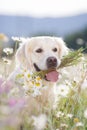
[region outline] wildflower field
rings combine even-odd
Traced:
[[[45,129],[43,130],[87,130],[87,57],[84,53],[81,60],[82,61],[77,64],[72,66],[66,67],[63,68],[59,70],[60,76],[59,80],[56,87],[56,101],[54,104],[54,106],[52,110],[50,107],[50,106],[43,108],[44,109],[44,113],[47,113],[47,122],[45,124]],[[6,48],[2,51],[6,54],[5,57],[3,56],[0,57],[0,130],[33,130],[34,128],[34,120],[29,117],[28,112],[28,103],[27,99],[23,96],[20,95],[20,89],[17,87],[13,87],[13,84],[10,82],[6,82],[8,77],[13,70],[15,66],[15,57],[13,53],[13,49],[11,48]],[[39,117],[37,113],[36,114],[37,117],[36,124],[38,119],[39,120],[39,124],[36,125],[44,125],[40,123],[42,118]],[[6,83],[4,86],[4,88],[2,84],[5,82]]]

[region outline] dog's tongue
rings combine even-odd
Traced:
[[[47,81],[56,82],[58,79],[59,73],[55,70],[54,70],[50,72],[45,75],[45,77]]]

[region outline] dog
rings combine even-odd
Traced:
[[[24,69],[29,70],[33,73],[45,70],[51,69],[51,68],[55,70],[53,71],[48,73],[42,80],[43,84],[46,86],[48,86],[47,89],[43,89],[41,92],[41,95],[40,95],[36,97],[29,96],[28,98],[29,104],[29,108],[28,108],[30,116],[31,115],[36,115],[34,114],[38,113],[42,115],[43,114],[43,110],[44,106],[47,107],[49,106],[49,104],[51,109],[55,100],[55,96],[54,92],[55,88],[55,84],[57,83],[58,77],[59,75],[57,71],[58,66],[61,64],[61,61],[63,57],[64,56],[68,53],[68,49],[65,43],[62,39],[58,37],[42,36],[37,36],[39,37],[34,37],[30,38],[24,43],[21,45],[17,51],[16,56],[16,60],[18,64],[18,66],[10,76],[9,79],[10,80],[14,82],[15,76],[21,71],[21,67],[26,68]],[[37,128],[39,126],[36,126],[36,128],[38,130],[38,129],[40,130],[40,128]],[[42,127],[41,130],[43,129]]]

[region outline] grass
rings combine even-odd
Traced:
[[[54,105],[54,109],[49,108],[51,107],[42,108],[44,109],[44,113],[48,113],[47,122],[45,125],[45,129],[43,130],[87,130],[87,62],[86,58],[87,56],[83,56],[83,60],[79,64],[67,67],[68,68],[62,68],[60,71],[60,80],[58,81],[56,95],[57,93],[56,101]],[[18,89],[16,88],[13,89],[12,84],[8,83],[3,89],[1,86],[2,82],[7,79],[8,75],[11,73],[15,66],[14,57],[13,58],[9,60],[13,61],[9,64],[5,62],[4,63],[2,59],[0,62],[0,75],[1,73],[2,77],[0,77],[0,129],[3,130],[33,130],[34,126],[34,121],[32,120],[31,119],[28,114],[28,109],[30,108],[26,108],[27,102],[24,97],[20,96],[22,97],[17,96]],[[41,123],[41,120],[39,120],[39,123]]]

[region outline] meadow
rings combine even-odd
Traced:
[[[47,123],[45,123],[45,129],[43,130],[87,130],[87,64],[86,55],[83,55],[81,62],[76,65],[75,65],[68,67],[65,68],[65,67],[59,70],[60,76],[59,80],[57,84],[56,91],[56,101],[54,104],[54,106],[52,110],[50,107],[50,106],[43,108],[44,109],[44,113],[47,113],[48,117],[47,118]],[[42,127],[43,124],[41,124],[41,116],[40,118],[36,112],[36,114],[37,118],[34,120],[29,117],[28,112],[28,102],[24,96],[20,96],[20,91],[18,88],[12,86],[14,85],[10,83],[12,82],[8,82],[3,86],[3,82],[6,82],[8,77],[13,70],[15,66],[15,57],[13,53],[12,57],[8,57],[14,52],[11,49],[3,50],[6,54],[6,57],[1,56],[0,61],[0,130],[33,130],[34,128],[34,124],[37,123],[37,119],[39,120],[39,124],[37,124],[38,128],[38,130],[40,129],[39,126]],[[43,115],[42,118],[44,118]]]

